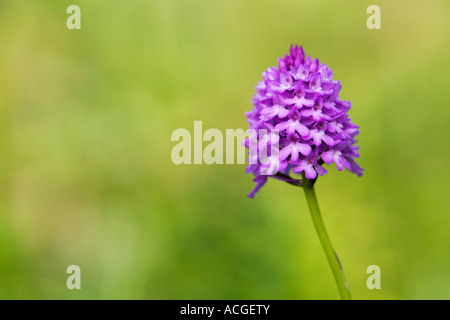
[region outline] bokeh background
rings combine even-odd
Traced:
[[[450,73],[450,3],[446,1],[353,1],[179,0],[85,1],[0,0],[0,299],[338,299],[338,292],[312,224],[301,189],[272,180],[251,200],[245,196],[253,188],[252,177],[244,174],[245,165],[173,165],[171,133],[179,127],[192,131],[194,119],[203,121],[203,130],[248,128],[243,112],[251,110],[251,98],[262,73],[287,51],[291,43],[303,45],[307,53],[328,64],[343,83],[341,98],[352,101],[351,119],[360,126],[360,165],[366,170],[363,178],[332,168],[317,184],[317,193],[328,232],[341,259],[354,299],[450,299],[450,166],[450,101],[449,97]],[[72,3],[81,7],[82,30],[66,29],[66,8]],[[73,264],[81,266],[81,290],[66,289],[66,267]],[[382,30],[368,30],[366,8],[373,3],[381,7]],[[381,267],[381,290],[367,290],[367,266],[375,264]]]

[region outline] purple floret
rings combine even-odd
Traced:
[[[266,183],[269,176],[277,178],[275,174],[279,173],[286,177],[292,172],[298,174],[304,172],[307,179],[314,179],[319,175],[323,175],[328,172],[321,165],[335,163],[339,172],[345,168],[359,176],[362,175],[363,170],[355,161],[359,156],[355,138],[359,127],[351,123],[347,113],[351,106],[351,102],[340,100],[339,95],[341,88],[340,81],[333,80],[333,72],[327,65],[319,63],[319,59],[306,58],[302,47],[291,45],[290,53],[283,58],[278,58],[278,68],[271,67],[263,73],[263,80],[259,82],[255,88],[256,92],[252,100],[254,106],[252,111],[245,113],[251,129],[256,131],[263,130],[279,130],[279,150],[278,157],[274,160],[273,156],[249,165],[246,172],[255,175],[254,181],[257,187],[247,196],[252,198],[259,189]],[[246,141],[245,145],[248,147],[251,139],[256,140],[259,145],[266,144],[265,137],[260,138],[258,133]],[[278,168],[278,172],[266,170],[269,168]],[[274,161],[280,162],[278,166],[274,166]]]

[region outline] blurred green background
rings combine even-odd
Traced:
[[[194,120],[203,120],[203,129],[247,128],[244,112],[250,110],[254,87],[264,71],[289,49],[291,43],[302,45],[307,53],[329,65],[342,82],[341,98],[352,101],[351,119],[360,126],[360,164],[366,171],[362,178],[329,166],[329,173],[317,182],[317,192],[326,226],[342,262],[354,299],[450,299],[450,214],[449,179],[450,107],[449,91],[450,57],[450,3],[446,1],[300,1],[184,0],[87,1],[0,0],[0,299],[338,299],[338,292],[313,227],[302,190],[272,179],[252,200],[245,197],[253,187],[252,177],[244,174],[245,165],[174,165],[171,161],[171,132],[179,127],[192,131]],[[72,3],[81,7],[82,30],[66,29],[66,8]],[[81,290],[66,289],[66,267],[73,264],[81,266]],[[381,30],[368,30],[366,8],[373,3],[381,6]],[[367,266],[375,264],[381,267],[381,290],[367,290]]]

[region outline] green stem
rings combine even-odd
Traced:
[[[331,269],[338,287],[340,295],[342,300],[351,300],[351,296],[349,288],[346,282],[345,276],[338,257],[333,248],[324,225],[320,212],[314,188],[314,184],[315,180],[309,180],[303,175],[303,180],[304,184],[303,188],[308,205],[315,228],[321,243]]]

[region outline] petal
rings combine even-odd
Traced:
[[[314,168],[318,174],[322,176],[327,173],[327,170],[320,165],[319,164],[315,164],[317,165],[314,165]]]
[[[313,73],[317,72],[319,64],[319,61],[316,57],[312,62],[310,66],[310,72],[314,72]]]
[[[297,125],[294,123],[296,122],[290,121],[289,125],[287,127],[286,132],[289,134],[293,134],[295,132]]]
[[[298,144],[298,149],[301,154],[302,152],[302,155],[307,156],[311,153],[312,149],[310,145],[306,144],[298,143],[297,146]]]
[[[305,174],[306,178],[311,179],[315,179],[317,176],[317,174],[313,167],[314,166],[309,166],[305,168]]]
[[[289,125],[290,124],[289,121],[285,121],[283,122],[282,122],[276,125],[275,128],[279,130],[285,130]]]
[[[343,163],[341,161],[340,157],[335,157],[334,161],[336,165],[338,170],[341,171],[344,169]]]
[[[313,141],[316,146],[319,146],[321,144],[323,135],[323,131],[315,131],[312,136],[313,137]]]
[[[280,160],[285,160],[290,154],[291,156],[292,146],[293,145],[289,145],[285,147],[280,151],[279,156]]]
[[[289,114],[289,110],[288,110],[284,108],[281,109],[281,107],[279,111],[278,110],[278,115],[280,118],[284,118]]]
[[[323,161],[328,164],[331,164],[333,162],[334,150],[328,150],[330,151],[323,152],[321,156]]]
[[[257,183],[255,187],[248,195],[249,198],[254,198],[254,197],[257,191],[258,192],[262,187],[263,185],[264,187],[265,182],[263,183]]]
[[[297,148],[293,148],[292,152],[291,153],[291,160],[293,161],[297,161],[299,158],[299,150],[298,152]]]
[[[350,164],[345,157],[341,156],[340,159],[343,165],[346,169],[351,170],[351,166]]]
[[[303,160],[298,164],[299,165],[293,168],[293,172],[298,174],[299,173],[303,172],[306,168],[309,165],[307,161]]]
[[[287,161],[280,161],[279,163],[278,172],[280,172],[286,169],[287,165]]]
[[[258,192],[261,188],[267,181],[268,177],[266,176],[257,175],[253,180],[256,184],[255,188],[248,194],[248,197],[253,198],[257,191]]]
[[[314,106],[314,101],[312,100],[307,99],[303,98],[302,99],[302,104],[305,106],[310,107]]]
[[[337,128],[337,123],[333,121],[331,121],[327,123],[327,130],[331,132],[336,132]]]
[[[274,107],[263,107],[263,108],[260,112],[260,114],[264,114],[264,115],[273,113],[274,111]]]
[[[362,176],[363,174],[364,169],[363,169],[352,159],[348,159],[351,165],[351,169],[350,171],[358,175],[358,176]]]
[[[308,117],[313,115],[314,111],[312,110],[308,110],[304,109],[306,110],[302,110],[300,113],[301,116]]]
[[[325,134],[324,134],[322,138],[322,139],[326,144],[330,146],[334,146],[335,144],[335,140],[329,136]]]
[[[296,123],[295,127],[295,131],[297,131],[300,135],[300,136],[304,137],[308,136],[310,132],[308,128],[302,124],[300,123]]]

